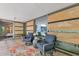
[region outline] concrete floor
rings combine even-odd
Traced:
[[[9,52],[9,47],[13,46],[15,44],[15,40],[11,39],[13,38],[9,38],[7,39],[1,40],[0,43],[0,56],[11,56],[11,54]],[[62,53],[58,51],[56,51],[55,53],[54,51],[54,56],[67,56],[67,54]]]

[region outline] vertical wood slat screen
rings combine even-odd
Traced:
[[[18,36],[22,36],[23,34],[23,23],[17,22],[15,22],[14,25],[14,29],[15,33],[14,31],[16,38]]]
[[[48,34],[53,34],[57,36],[58,40],[70,43],[79,44],[79,19],[75,19],[70,21],[66,21],[53,23],[49,23],[51,22],[63,20],[69,19],[72,18],[70,19],[74,18],[78,18],[79,16],[79,6],[75,6],[75,7],[62,11],[54,14],[48,15],[48,23],[49,21],[48,28],[48,32],[49,30]]]
[[[26,33],[31,32],[33,33],[35,29],[34,26],[35,28],[35,23],[34,22],[36,21],[32,20],[29,20],[31,21],[27,21],[26,24]]]

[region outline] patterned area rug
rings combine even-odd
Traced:
[[[27,46],[20,40],[14,40],[11,38],[7,38],[9,39],[5,39],[1,41],[0,42],[0,56],[33,56],[38,55],[39,56],[40,55],[39,50],[34,48],[31,44],[31,46]]]
[[[0,41],[0,56],[41,56],[40,51],[32,46],[32,45],[29,46],[24,44],[21,40],[16,40],[16,41],[11,38],[9,39],[8,39]],[[51,53],[49,52],[45,55],[49,55]]]
[[[14,56],[40,56],[40,54],[39,50],[31,46],[18,45],[17,45],[15,46],[14,46],[10,48],[9,49],[11,55]]]
[[[9,39],[4,39],[0,41],[0,56],[10,56],[10,54],[8,48],[15,44],[14,40],[11,39],[13,38],[7,38]]]
[[[16,44],[12,45],[14,46],[9,47],[9,51],[12,56],[40,56],[41,55],[39,50],[35,48],[31,45],[29,46],[25,45],[22,41],[18,40],[17,39]]]

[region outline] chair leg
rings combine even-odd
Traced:
[[[43,52],[43,56],[46,56],[46,52],[44,50]]]
[[[50,55],[53,56],[53,50],[51,50]]]
[[[53,51],[51,49],[50,51],[46,51],[46,56],[53,56]]]
[[[40,54],[43,56],[49,56],[47,55],[53,56],[53,51],[51,49],[49,52],[47,51],[48,52],[44,51],[41,52],[40,50]]]
[[[40,51],[41,56],[42,54],[42,52]]]
[[[46,54],[45,51],[45,47],[43,45],[43,56],[47,55]]]
[[[43,51],[41,52],[40,50],[40,54],[43,56],[45,56],[45,52]]]

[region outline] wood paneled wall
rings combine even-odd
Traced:
[[[79,30],[79,19],[74,20],[70,21],[60,22],[48,24],[48,29],[50,30],[54,29],[52,30]]]
[[[35,20],[29,20],[31,21],[27,21],[26,24],[26,35],[28,32],[32,32],[32,34],[35,30]]]
[[[13,24],[11,23],[9,24],[8,24],[4,26],[5,28],[5,32],[8,33],[13,33]]]
[[[70,43],[79,44],[79,23],[79,19],[75,19],[70,21],[70,19],[69,21],[65,21],[53,23],[55,21],[59,21],[63,20],[75,18],[79,18],[79,6],[74,6],[74,7],[64,10],[60,12],[56,12],[58,13],[48,15],[48,23],[49,21],[48,28],[49,31],[48,34],[53,34],[57,36],[58,40]],[[58,31],[62,30],[65,31],[63,30],[70,31],[74,31],[72,32],[77,31],[78,31],[78,33],[73,33],[69,32],[71,33],[66,32],[68,33],[64,32],[55,32],[57,31],[53,32],[49,30],[59,30]]]
[[[79,4],[78,6],[71,8],[68,9],[54,14],[50,14],[48,17],[48,22],[58,21],[68,19],[75,18],[79,17]]]
[[[79,33],[60,33],[52,32],[48,32],[48,34],[55,35],[57,36],[57,40],[69,43],[79,44]]]
[[[14,22],[14,31],[15,37],[22,36],[23,34],[23,23],[18,22]]]

